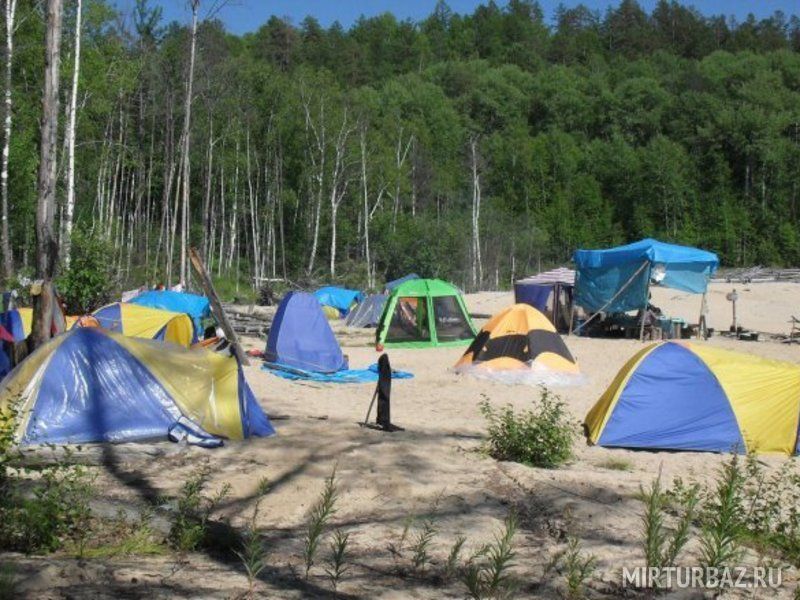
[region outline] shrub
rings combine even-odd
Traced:
[[[701,562],[704,566],[719,568],[732,565],[741,557],[740,541],[745,524],[742,518],[742,513],[745,477],[739,463],[738,455],[733,454],[732,459],[723,466],[717,478],[715,488],[711,493],[706,502],[701,538]]]
[[[573,445],[577,430],[562,400],[553,394],[546,388],[542,386],[540,398],[533,410],[525,410],[517,414],[512,406],[508,405],[498,410],[493,408],[485,398],[479,406],[488,423],[488,438],[485,448],[494,459],[513,461],[536,467],[555,468],[572,458]]]
[[[230,490],[230,486],[226,484],[214,495],[209,497],[202,495],[209,480],[210,473],[207,467],[202,467],[190,475],[182,486],[179,493],[174,502],[174,516],[169,535],[169,543],[175,549],[182,552],[191,551],[199,547],[206,538],[209,517],[218,504],[226,497]]]
[[[504,599],[513,597],[517,588],[517,583],[509,571],[514,565],[515,552],[513,546],[513,540],[517,527],[517,516],[512,512],[506,519],[503,530],[497,534],[492,542],[482,547],[468,559],[463,569],[463,581],[467,588],[469,597],[478,600],[486,598]]]
[[[596,564],[596,557],[593,555],[584,555],[581,551],[580,540],[571,536],[568,540],[568,547],[563,556],[564,569],[567,588],[567,598],[570,600],[578,600],[585,597],[586,582],[590,579],[595,570]]]
[[[316,557],[322,537],[327,524],[336,511],[335,505],[337,500],[338,494],[336,479],[336,465],[334,465],[331,475],[325,480],[325,484],[319,499],[312,508],[308,520],[307,529],[304,539],[303,557],[305,565],[305,574],[307,579],[311,568],[315,563]]]
[[[98,236],[76,229],[72,235],[71,258],[70,267],[64,271],[58,279],[58,289],[66,305],[66,309],[69,314],[85,314],[109,302],[112,292],[115,287],[114,250],[109,243]]]

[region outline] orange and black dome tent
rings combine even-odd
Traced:
[[[552,324],[541,312],[526,304],[516,304],[493,316],[481,330],[467,350],[455,365],[456,370],[464,370],[471,366],[489,371],[506,371],[522,369],[545,370],[561,374],[576,375],[580,373],[578,365]]]

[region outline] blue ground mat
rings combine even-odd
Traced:
[[[309,381],[328,383],[366,383],[378,381],[378,368],[376,363],[365,369],[352,369],[342,370],[332,373],[321,373],[310,371],[305,371],[278,363],[266,362],[262,365],[262,369],[275,375],[288,380]],[[413,378],[413,374],[408,372],[392,370],[392,379],[408,379]]]

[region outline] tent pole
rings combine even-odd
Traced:
[[[647,259],[633,274],[617,292],[599,309],[592,314],[590,318],[585,321],[575,330],[576,332],[585,326],[590,322],[614,301],[634,280],[644,268],[650,264]],[[573,305],[574,303],[574,295],[573,297]],[[649,289],[649,282],[648,284],[648,291]],[[649,281],[649,275],[648,277],[648,283]]]
[[[649,302],[650,292],[650,277],[648,272],[647,283],[645,293],[645,299],[644,306],[642,310],[642,316],[640,326],[640,332],[639,338],[640,342],[644,342],[644,332],[645,324]]]
[[[705,317],[706,309],[706,291],[702,295],[700,313],[698,321],[698,326],[697,335],[698,339],[704,337],[706,329],[706,321]]]

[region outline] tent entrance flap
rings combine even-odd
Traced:
[[[388,343],[397,342],[431,341],[431,330],[428,316],[429,310],[427,298],[423,297],[399,297],[396,301],[386,337]]]

